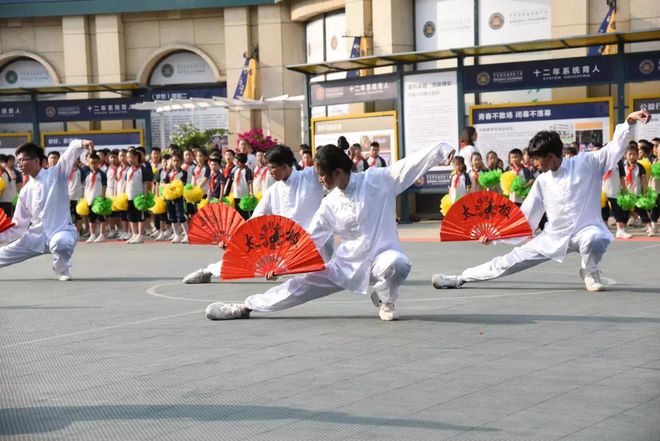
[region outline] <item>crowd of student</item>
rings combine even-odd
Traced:
[[[602,196],[602,217],[606,224],[612,216],[617,225],[616,238],[629,238],[633,236],[626,230],[626,226],[643,226],[645,234],[651,236],[657,233],[657,223],[660,216],[660,195],[657,196],[655,207],[650,210],[638,207],[631,210],[623,210],[616,200],[621,193],[628,193],[638,197],[647,194],[648,187],[660,194],[660,178],[649,174],[640,161],[644,161],[648,165],[657,164],[660,160],[660,138],[655,138],[650,142],[643,139],[630,142],[624,156],[613,170],[608,171],[603,177]],[[461,138],[459,154],[452,160],[453,170],[450,178],[449,197],[452,203],[468,193],[483,190],[479,182],[479,176],[484,173],[498,170],[502,172],[512,171],[524,181],[523,189],[532,186],[539,173],[530,159],[527,150],[515,148],[509,151],[506,166],[494,151],[487,151],[485,163],[483,156],[475,145],[477,134],[474,128],[466,127]],[[564,148],[563,157],[568,158],[581,154],[578,144],[574,142]],[[509,199],[520,206],[524,199],[519,193],[509,192]],[[597,150],[604,146],[595,143],[590,149]],[[502,192],[501,187],[497,186],[489,189]]]
[[[71,215],[81,238],[88,243],[99,243],[111,239],[122,240],[129,244],[142,244],[147,234],[157,241],[169,241],[173,243],[187,243],[188,221],[197,212],[197,204],[186,201],[183,196],[165,201],[166,209],[164,213],[154,213],[136,206],[136,198],[150,194],[159,195],[161,185],[178,181],[200,188],[206,201],[229,197],[240,214],[247,219],[252,213],[239,208],[241,199],[250,196],[260,198],[263,193],[274,181],[265,159],[264,152],[254,152],[252,146],[245,140],[241,140],[236,149],[215,150],[210,153],[198,147],[180,149],[177,145],[170,145],[166,151],[154,146],[147,156],[143,147],[130,147],[126,149],[100,149],[77,160],[67,179]],[[15,157],[0,155],[0,175],[5,185],[0,197],[0,207],[8,216],[12,216],[16,197],[26,180],[15,166]],[[387,162],[379,155],[379,145],[373,142],[367,158],[363,159],[359,145],[350,147],[356,170],[363,171],[371,167],[385,167]],[[114,209],[110,216],[99,215],[89,208],[81,215],[80,202],[84,200],[87,207],[92,207],[97,198],[116,198],[124,194],[128,204],[126,209]],[[295,166],[299,169],[313,166],[312,150],[303,143],[299,149],[300,160]],[[59,151],[51,151],[46,156],[42,164],[44,168],[55,167],[60,157]]]

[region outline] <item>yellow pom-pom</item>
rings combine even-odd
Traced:
[[[166,212],[167,208],[164,198],[160,196],[156,196],[154,199],[155,205],[149,210],[154,214],[163,214]]]
[[[165,200],[174,200],[182,197],[183,193],[183,186],[179,187],[173,183],[168,184],[164,184],[162,188],[162,194]]]
[[[209,202],[208,199],[203,199],[197,204],[197,208],[198,210],[203,208],[208,205]]]
[[[254,196],[256,197],[258,201],[262,201],[261,200],[263,196],[263,192],[261,191],[260,191]]]
[[[184,187],[184,192],[183,194],[186,201],[190,203],[196,203],[203,199],[204,195],[204,192],[200,186],[194,186],[193,188],[189,190],[185,190],[185,188]]]
[[[112,210],[116,212],[119,211],[126,211],[128,208],[128,197],[126,193],[123,193],[118,195],[113,198]]]
[[[170,184],[172,194],[173,198],[169,200],[176,199],[177,199],[183,196],[184,188],[184,183],[180,180],[178,179],[174,179]]]
[[[83,199],[79,200],[76,206],[76,213],[81,216],[88,216],[90,212],[89,204],[88,204],[87,200],[83,198]]]
[[[642,158],[644,159],[640,159],[636,162],[642,166],[643,166],[646,172],[646,174],[647,178],[651,176],[651,165],[650,161],[646,158]]]
[[[500,180],[500,185],[503,193],[507,197],[510,193],[511,186],[513,181],[517,175],[515,171],[508,171],[501,174]]]
[[[601,192],[601,208],[603,208],[607,205],[608,201],[608,198],[605,192]]]
[[[0,179],[0,196],[1,196],[6,186],[6,184],[3,178],[1,176]]]
[[[233,194],[234,193],[230,193],[227,197],[227,198],[230,203],[229,205],[232,207],[236,207],[235,198]]]
[[[441,200],[440,206],[440,210],[444,217],[445,216],[453,204],[451,200],[450,194],[446,194]]]
[[[158,173],[158,167],[152,166],[152,173],[155,177]]]

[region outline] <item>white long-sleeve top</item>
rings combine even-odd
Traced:
[[[396,196],[408,188],[433,166],[441,162],[454,149],[444,143],[433,147],[423,149],[385,168],[369,168],[365,173],[351,173],[347,187],[343,190],[338,188],[333,189],[323,200],[312,221],[311,236],[319,249],[334,233],[342,239],[334,257],[326,266],[330,280],[345,289],[361,293],[366,293],[370,277],[370,269],[376,257],[387,249],[401,251],[396,222]]]
[[[540,174],[531,189],[521,208],[533,230],[537,227],[544,213],[547,213],[548,220],[543,231],[526,244],[547,257],[561,262],[566,254],[570,239],[577,233],[587,227],[594,226],[600,229],[606,236],[613,238],[611,233],[602,220],[600,202],[602,182],[602,176],[609,170],[613,169],[624,153],[631,134],[628,122],[617,125],[613,138],[603,149],[594,152],[582,153],[571,158],[563,158],[558,171],[548,171]]]
[[[293,220],[309,232],[313,217],[323,198],[323,188],[314,167],[309,167],[299,171],[293,168],[290,176],[285,180],[274,182],[263,194],[262,198],[253,212],[252,218],[268,214],[274,214],[283,216]]]
[[[76,231],[71,221],[70,209],[67,179],[76,159],[80,157],[83,149],[82,140],[73,140],[61,156],[56,166],[46,169],[41,169],[37,176],[28,180],[20,192],[13,220],[15,226],[0,234],[0,242],[12,242],[20,238],[29,249],[36,252],[43,252],[53,234],[65,230]]]

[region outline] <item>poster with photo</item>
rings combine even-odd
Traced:
[[[591,144],[598,143],[604,144],[608,142],[613,131],[613,122],[612,97],[567,101],[528,103],[521,103],[502,105],[472,106],[469,110],[470,124],[477,130],[478,138],[475,146],[484,154],[491,150],[495,151],[505,163],[509,151],[515,148],[522,149],[527,147],[531,138],[538,132],[544,130],[556,130],[564,143],[578,142],[582,151],[590,149]]]
[[[337,144],[338,136],[344,136],[350,145],[361,144],[363,157],[367,157],[369,153],[371,142],[378,142],[380,147],[379,155],[384,158],[388,165],[398,159],[397,120],[396,111],[387,112],[369,113],[334,117],[312,118],[313,141],[312,145],[313,149],[326,144]]]
[[[633,127],[634,138],[635,140],[644,139],[651,141],[653,138],[660,137],[660,95],[655,95],[651,96],[642,96],[632,97],[630,107],[632,111],[647,110],[652,116],[651,120],[647,125],[637,124]]]

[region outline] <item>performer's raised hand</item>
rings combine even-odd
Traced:
[[[640,111],[633,112],[627,116],[627,121],[630,126],[634,124],[638,121],[642,123],[643,124],[647,124],[651,119],[651,115],[648,111],[644,110],[640,110]]]
[[[87,149],[90,154],[94,151],[94,144],[92,140],[88,140],[84,139],[83,141],[82,139],[82,146],[86,149]]]
[[[275,275],[274,271],[269,271],[265,276],[266,280],[273,281],[275,281],[279,278]]]

